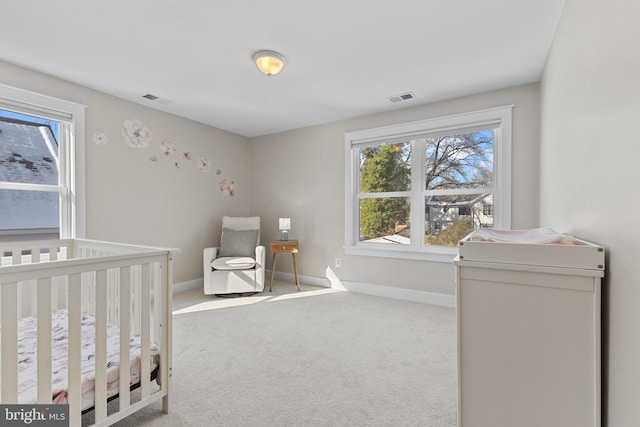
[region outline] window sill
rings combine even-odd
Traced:
[[[458,252],[458,248],[439,247],[420,249],[409,247],[403,247],[383,248],[366,245],[360,245],[356,246],[344,246],[345,255],[353,255],[400,259],[426,261],[435,262],[452,263]]]

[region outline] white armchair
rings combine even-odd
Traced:
[[[264,288],[266,247],[260,245],[260,217],[236,217],[224,216],[222,220],[222,231],[220,247],[205,248],[203,253],[204,275],[204,290],[205,294],[223,295],[262,292]]]

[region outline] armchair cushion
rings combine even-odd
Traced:
[[[253,258],[255,255],[255,250],[258,240],[259,230],[244,230],[240,231],[227,228],[223,228],[220,247],[219,257],[249,257]]]
[[[220,257],[222,258],[217,258],[211,262],[211,267],[216,270],[242,270],[254,268],[256,263],[255,259],[248,257]]]

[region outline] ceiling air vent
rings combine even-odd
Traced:
[[[161,98],[152,94],[145,94],[147,95],[143,95],[142,97],[151,101],[157,102],[159,104],[163,104],[165,105],[170,103],[171,101],[167,100],[169,99]]]
[[[391,96],[386,99],[388,99],[392,102],[399,102],[408,100],[416,98],[415,97],[415,95],[411,92],[407,92],[402,94]]]

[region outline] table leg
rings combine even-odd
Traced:
[[[269,292],[273,291],[272,290],[272,287],[275,270],[276,262],[276,254],[278,254],[274,252],[272,256],[272,268],[271,279],[269,288]]]
[[[292,253],[293,261],[293,265],[295,277],[295,279],[298,291],[300,291],[300,285],[299,281],[297,263],[296,258],[296,254],[294,253]]]

